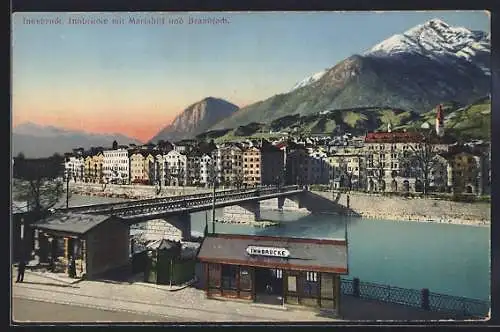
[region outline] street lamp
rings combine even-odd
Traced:
[[[64,176],[66,183],[66,208],[70,207],[69,206],[69,180],[70,178],[68,170],[65,170]]]

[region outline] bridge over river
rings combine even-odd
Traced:
[[[260,201],[266,201],[275,204],[277,209],[282,209],[287,200],[287,206],[307,209],[314,212],[329,211],[337,211],[343,208],[334,201],[323,198],[308,191],[305,187],[293,185],[292,186],[270,187],[260,187],[248,189],[223,190],[212,193],[207,193],[138,200],[124,202],[89,205],[67,208],[57,209],[58,212],[66,212],[105,215],[114,215],[120,217],[130,225],[152,221],[145,226],[161,232],[162,224],[168,223],[181,231],[183,240],[190,237],[191,229],[190,214],[196,212],[224,208],[224,217],[229,220],[250,221],[260,221]]]
[[[190,214],[196,212],[224,208],[224,216],[228,219],[250,221],[260,221],[260,201],[267,201],[276,204],[276,209],[282,209],[287,200],[287,206],[293,205],[297,208],[306,208],[312,211],[320,208],[325,208],[325,204],[317,204],[320,197],[312,198],[308,196],[313,195],[305,187],[296,186],[268,187],[260,187],[248,189],[225,190],[208,193],[129,201],[125,202],[100,204],[57,209],[57,212],[66,212],[83,214],[114,215],[119,217],[131,225],[149,221],[158,220],[168,223],[181,231],[183,240],[190,237],[191,229]],[[161,228],[161,223],[148,223],[147,227],[154,228]],[[332,205],[336,203],[323,199]]]

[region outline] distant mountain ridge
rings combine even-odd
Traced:
[[[85,149],[98,146],[111,148],[114,139],[121,144],[143,144],[139,140],[120,134],[99,134],[80,131],[70,130],[53,126],[43,126],[31,122],[27,122],[14,127],[12,133],[12,155],[15,156],[21,152],[28,158],[39,158],[48,157],[56,153],[62,154],[71,151],[75,148],[81,147]]]
[[[165,127],[149,141],[153,143],[157,143],[160,140],[174,141],[183,139],[192,138],[205,131],[212,126],[225,118],[234,114],[240,107],[220,98],[208,97],[200,101],[189,106],[174,119],[173,122]]]
[[[331,109],[366,108],[371,107],[390,107],[420,113],[427,111],[437,104],[449,100],[455,100],[462,104],[468,104],[481,97],[489,94],[491,89],[490,74],[490,35],[481,31],[472,31],[459,27],[452,27],[440,20],[435,19],[410,29],[402,34],[395,35],[376,45],[362,55],[353,55],[325,71],[315,74],[298,83],[292,90],[255,103],[241,109],[236,113],[213,126],[211,130],[233,128],[253,122],[266,122],[291,114],[308,115]]]
[[[356,135],[363,135],[368,132],[379,131],[387,131],[389,122],[394,131],[407,130],[420,130],[422,124],[427,121],[433,129],[437,112],[435,107],[425,112],[419,113],[386,107],[368,107],[366,108],[337,109],[309,115],[291,114],[271,121],[260,123],[254,122],[232,129],[214,130],[198,135],[198,139],[211,140],[234,140],[245,139],[249,137],[259,137],[276,138],[280,137],[285,133],[290,133],[296,135],[321,134],[339,136],[347,132]],[[445,132],[456,139],[480,139],[489,141],[491,137],[491,100],[488,96],[479,99],[468,105],[463,105],[451,101],[442,104],[445,117]]]

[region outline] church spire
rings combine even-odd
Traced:
[[[436,125],[435,123],[436,129],[436,134],[440,137],[444,136],[444,116],[441,103],[440,105],[439,103],[437,110],[436,117]]]

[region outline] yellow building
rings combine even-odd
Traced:
[[[243,184],[248,186],[259,185],[261,182],[261,150],[257,147],[251,147],[243,150]]]
[[[92,164],[93,158],[93,156],[89,154],[90,155],[85,156],[84,161],[84,181],[86,182],[90,182],[92,178],[92,168],[93,162]]]
[[[339,153],[337,154],[326,156],[326,162],[329,169],[329,178],[330,182],[336,189],[342,187],[347,187],[359,189],[364,188],[365,185],[364,158],[362,154],[345,153]]]
[[[94,182],[99,183],[102,178],[102,172],[103,156],[102,152],[98,151],[90,150],[84,158],[84,182]]]
[[[145,153],[141,151],[132,151],[129,156],[130,162],[130,180],[132,184],[137,183],[141,184],[148,180],[145,177],[145,167],[144,167],[146,162]]]
[[[482,174],[481,169],[481,157],[468,151],[459,151],[455,152],[451,152],[447,155],[448,163],[448,184],[454,193],[458,193],[481,194],[482,190],[480,183]]]
[[[90,177],[91,181],[98,183],[102,182],[103,160],[104,156],[102,152],[100,151],[99,151],[92,156],[92,158],[90,170]]]

